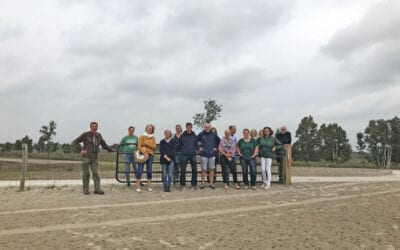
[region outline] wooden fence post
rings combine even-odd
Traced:
[[[283,184],[287,185],[291,185],[291,172],[292,154],[292,148],[291,144],[284,144],[284,155],[282,161],[283,161],[283,165],[282,169],[283,173]]]
[[[28,144],[24,143],[22,145],[22,157],[21,174],[20,186],[19,190],[22,191],[24,191],[25,183],[25,179],[27,171],[28,155]]]

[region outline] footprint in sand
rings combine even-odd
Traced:
[[[171,248],[175,246],[169,242],[167,242],[161,239],[159,239],[159,242],[163,245],[168,246],[166,247],[171,247]]]

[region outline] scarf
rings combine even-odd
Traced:
[[[145,131],[142,135],[147,138],[151,138],[154,136],[154,132],[153,134],[149,134],[146,132]]]

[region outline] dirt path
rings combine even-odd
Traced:
[[[164,193],[157,186],[153,192],[136,193],[133,189],[125,186],[110,186],[105,189],[107,195],[101,196],[92,195],[86,196],[72,186],[59,189],[34,189],[19,194],[12,189],[0,189],[0,248],[5,249],[134,249],[255,249],[265,248],[274,249],[395,249],[400,247],[400,182],[381,182],[341,182],[323,183],[313,182],[295,183],[291,186],[273,185],[271,190],[267,192],[261,189],[253,190],[225,190],[219,186],[214,190],[208,189],[195,191]]]

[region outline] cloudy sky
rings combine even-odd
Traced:
[[[137,127],[136,134],[142,133],[147,122],[156,125],[157,139],[161,139],[162,131],[192,120],[194,113],[203,111],[203,100],[211,98],[223,105],[222,117],[214,123],[220,133],[230,124],[236,124],[240,132],[244,128],[260,128],[267,125],[275,128],[285,123],[294,135],[300,121],[304,116],[312,115],[317,123],[337,123],[347,130],[349,139],[354,143],[356,132],[364,130],[370,119],[390,118],[400,115],[400,0],[359,0],[293,1],[284,0],[220,1],[175,0],[167,1],[118,0],[110,1],[38,0],[34,1],[0,0],[0,142],[14,141],[28,135],[36,141],[40,135],[38,130],[52,119],[58,123],[56,141],[69,142],[88,129],[90,121],[98,121],[100,131],[108,143],[118,143],[130,124]]]

